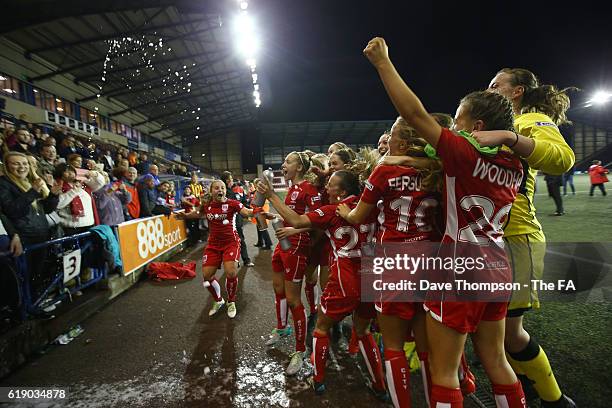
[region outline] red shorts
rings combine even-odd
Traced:
[[[471,333],[476,331],[480,321],[498,321],[505,318],[508,304],[505,302],[451,302],[429,301],[425,303],[425,309],[431,314],[433,318],[446,326],[455,330],[461,333]]]
[[[307,249],[298,249],[296,250],[292,248],[290,251],[283,251],[277,244],[272,257],[272,268],[275,273],[284,273],[284,280],[298,283],[302,281],[307,264],[308,253]]]
[[[371,319],[376,317],[376,312],[372,303],[361,303],[359,267],[360,262],[351,261],[345,258],[339,258],[338,262],[334,262],[330,267],[330,276],[322,294],[320,302],[322,312],[333,320],[340,321],[346,316],[356,311],[359,316],[365,319]]]
[[[308,260],[308,265],[312,266],[313,265],[327,266],[331,264],[330,258],[332,251],[331,245],[330,241],[327,236],[323,236],[311,250],[311,255]]]
[[[236,241],[232,241],[225,243],[216,243],[208,244],[204,250],[202,261],[203,268],[213,266],[219,268],[223,262],[238,261],[240,257],[240,240]]]
[[[422,303],[418,302],[376,302],[375,307],[376,311],[384,315],[389,315],[396,316],[402,319],[407,320],[412,320],[418,309],[422,307]]]

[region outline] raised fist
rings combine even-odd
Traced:
[[[379,37],[376,37],[369,41],[369,42],[363,51],[364,55],[367,57],[371,64],[377,67],[389,61],[388,48],[383,38]]]

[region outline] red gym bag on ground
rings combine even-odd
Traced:
[[[183,264],[179,262],[170,263],[166,262],[153,262],[148,265],[147,271],[150,278],[154,280],[167,280],[190,279],[196,277],[196,262],[192,262],[187,264]]]

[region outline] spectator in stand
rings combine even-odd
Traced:
[[[86,162],[85,166],[87,170],[97,170],[97,164],[95,160],[91,159],[87,159]],[[102,170],[104,169],[102,166]]]
[[[95,143],[88,143],[85,149],[83,156],[83,158],[89,160],[94,160],[94,161],[99,157],[98,152]]]
[[[145,174],[141,179],[141,181],[138,187],[138,191],[140,204],[140,217],[149,217],[153,215],[153,211],[157,203],[157,190],[155,187],[155,180],[151,174]]]
[[[249,256],[245,238],[243,231],[243,218],[240,214],[235,217],[235,223],[236,229],[240,238],[241,251],[241,255],[244,265],[251,267],[254,265]],[[234,183],[232,173],[226,170],[222,175],[221,180],[226,184],[227,198],[238,201],[244,205],[248,204],[247,203],[246,195],[234,192],[233,189]]]
[[[195,211],[200,204],[198,197],[192,191],[190,186],[186,186],[183,192],[183,195],[181,199],[181,207],[185,210],[185,214],[189,214]],[[199,219],[185,219],[188,231],[188,235],[187,246],[191,246],[196,244],[198,242],[200,234],[199,229]]]
[[[136,187],[136,182],[138,175],[136,168],[132,167],[129,167],[127,172],[124,175],[123,181],[126,188],[130,193],[132,198],[130,202],[127,205],[127,210],[129,219],[137,219],[140,215],[140,200],[137,188]]]
[[[111,154],[110,150],[106,150],[104,155],[102,155],[99,159],[100,162],[104,164],[104,171],[108,172],[110,173],[115,166],[115,163],[111,155]]]
[[[104,186],[104,180],[103,175],[95,171],[88,172],[83,186],[77,179],[77,172],[75,168],[68,164],[61,164],[56,167],[54,174],[55,179],[61,182],[62,190],[57,207],[57,213],[60,219],[60,224],[64,231],[65,235],[72,235],[86,231],[92,226],[98,223],[97,210],[92,194]]]
[[[52,175],[55,169],[57,155],[55,146],[48,144],[44,144],[41,149],[40,154],[40,159],[38,163],[39,174],[41,177],[45,174],[50,174]]]
[[[22,153],[30,153],[30,147],[29,143],[30,143],[31,136],[29,132],[26,128],[22,128],[17,130],[15,135],[16,137],[15,142],[9,150]]]
[[[74,154],[78,153],[77,149],[75,146],[75,138],[70,135],[65,137],[62,141],[60,145],[59,153],[60,157],[67,158],[70,154]]]
[[[45,139],[45,144],[48,145],[54,146],[57,150],[57,141],[54,137],[50,136],[49,137]]]
[[[8,149],[6,146],[6,140],[4,136],[7,133],[0,135],[0,156],[4,157],[4,155],[8,153]]]
[[[194,196],[198,198],[202,195],[203,191],[203,187],[201,183],[198,181],[198,177],[196,173],[194,172],[191,176],[191,182],[189,185],[189,187]]]
[[[593,160],[592,164],[589,168],[588,172],[590,177],[591,186],[589,195],[593,197],[595,188],[598,187],[604,196],[608,195],[605,189],[605,184],[609,181],[606,175],[610,172],[600,164],[603,163],[599,160]]]
[[[157,165],[153,164],[149,166],[149,170],[148,174],[152,176],[154,180],[155,186],[158,186],[160,183],[159,176],[158,178],[159,169]]]
[[[58,196],[61,191],[60,185],[56,183],[49,189],[44,180],[37,176],[30,169],[27,157],[23,154],[18,152],[9,152],[4,157],[6,175],[0,177],[0,201],[3,213],[12,224],[19,236],[24,247],[30,245],[41,243],[50,240],[50,229],[45,215],[54,211],[58,203]],[[27,260],[31,278],[34,283],[33,295],[38,296],[44,286],[47,276],[43,276],[47,249],[41,248],[36,250],[28,251]]]
[[[113,226],[125,222],[124,207],[130,202],[132,197],[126,186],[122,180],[122,175],[125,170],[121,168],[117,168],[113,170],[113,175],[120,180],[109,183],[97,191],[93,192],[93,196],[96,204],[101,225],[108,225]]]
[[[122,159],[117,162],[117,167],[122,167],[120,168],[128,169],[129,167],[129,161],[126,159]]]
[[[68,164],[76,169],[82,169],[83,159],[81,155],[74,153],[75,154],[71,154],[66,157],[66,160]]]
[[[143,152],[143,153],[140,154],[140,159],[138,164],[136,167],[139,173],[142,174],[148,174],[149,172],[149,168],[151,164],[148,160],[148,158],[147,154]]]
[[[171,183],[165,181],[158,184],[156,188],[157,190],[157,204],[163,206],[168,207],[172,207],[170,200],[171,187]]]
[[[129,163],[129,166],[133,167],[134,166],[137,164],[137,159],[138,157],[136,152],[134,151],[130,151],[128,154],[127,158]]]
[[[177,175],[176,167],[173,163],[167,170],[166,174]]]

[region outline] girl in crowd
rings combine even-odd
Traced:
[[[373,38],[363,52],[376,69],[392,102],[402,117],[424,139],[435,148],[444,165],[446,224],[443,242],[458,250],[460,242],[466,244],[472,256],[483,256],[485,248],[493,251],[501,246],[503,233],[502,227],[523,178],[522,166],[518,158],[497,148],[482,148],[468,133],[462,136],[440,126],[427,112],[418,98],[399,76],[388,56],[387,46],[382,38]],[[503,339],[507,302],[442,302],[434,299],[426,301],[427,319],[426,323],[432,384],[430,397],[431,407],[463,407],[463,399],[457,374],[467,333],[471,333],[475,349],[492,384],[498,407],[527,407],[521,385],[505,357]],[[513,126],[512,108],[507,98],[487,92],[475,92],[463,98],[457,110],[454,126],[455,130],[469,131],[496,129],[511,130]],[[477,166],[494,167],[512,178],[512,183],[498,183],[486,177],[478,177]],[[500,265],[507,261],[504,253],[497,250],[494,266],[488,266],[490,273],[510,271]]]
[[[214,316],[226,303],[221,294],[221,288],[215,276],[216,272],[222,264],[226,275],[226,287],[228,300],[227,309],[228,317],[235,318],[237,311],[235,302],[238,284],[237,269],[236,264],[240,257],[240,239],[236,230],[235,223],[236,216],[253,216],[253,211],[244,207],[241,202],[226,198],[226,187],[224,182],[216,179],[210,186],[211,201],[202,203],[199,212],[192,212],[188,214],[178,213],[176,218],[183,219],[195,219],[205,217],[208,221],[210,234],[207,245],[204,250],[202,271],[204,279],[203,285],[213,296],[214,301],[208,316]]]
[[[320,310],[317,319],[313,342],[314,360],[314,374],[313,383],[316,394],[325,392],[325,367],[329,350],[328,332],[334,323],[353,313],[354,324],[358,337],[359,347],[367,364],[372,380],[375,394],[383,398],[386,396],[386,392],[379,350],[368,328],[371,321],[375,316],[373,305],[361,302],[360,278],[361,254],[361,245],[366,243],[369,229],[375,218],[368,220],[363,224],[353,227],[335,214],[339,202],[354,208],[360,193],[359,177],[345,169],[332,174],[326,188],[331,203],[301,215],[284,204],[278,196],[270,193],[269,189],[263,185],[258,186],[258,190],[269,198],[271,203],[287,223],[297,228],[315,228],[324,230],[331,242],[334,258],[330,267],[330,276],[321,298]]]
[[[283,250],[279,243],[276,247],[272,257],[273,279],[277,320],[277,325],[266,344],[272,345],[279,341],[281,336],[288,336],[291,332],[287,324],[287,304],[294,319],[296,345],[295,351],[291,356],[291,360],[286,371],[288,375],[294,375],[302,368],[305,349],[306,323],[305,309],[301,301],[301,293],[302,281],[310,252],[310,239],[307,228],[298,229],[291,227],[289,223],[284,223],[284,227],[276,230],[279,241],[287,237],[291,244],[291,249]],[[309,182],[304,179],[311,166],[310,157],[304,152],[292,152],[287,155],[282,166],[283,176],[290,184],[284,203],[300,215],[305,213],[307,209],[314,210],[321,206],[320,196],[316,188]]]
[[[0,201],[2,205],[2,211],[12,224],[24,247],[50,240],[51,232],[45,215],[53,212],[57,207],[62,184],[54,183],[50,190],[46,185],[45,181],[36,175],[29,166],[28,158],[24,154],[16,152],[9,152],[3,158],[5,173],[0,179]],[[34,284],[34,296],[40,295],[44,288],[47,277],[43,276],[47,249],[43,248],[27,252],[27,260],[31,279]]]
[[[559,90],[554,86],[541,84],[532,72],[521,68],[504,68],[497,73],[490,83],[488,90],[502,95],[511,100],[514,116],[514,129],[507,131],[475,132],[474,136],[482,146],[506,145],[521,158],[525,171],[525,177],[504,228],[504,238],[509,245],[513,272],[516,281],[529,284],[530,279],[541,279],[543,275],[546,244],[542,228],[536,217],[536,209],[533,202],[535,190],[535,178],[538,171],[558,176],[571,169],[575,161],[574,153],[561,134],[558,127],[569,122],[565,114],[571,104],[566,93],[570,88]],[[509,305],[505,331],[505,345],[510,364],[518,374],[527,376],[538,394],[544,407],[574,407],[575,403],[560,390],[545,352],[539,344],[523,327],[523,314],[531,309],[540,307],[537,291],[532,291],[525,296],[521,291],[514,294]]]
[[[368,179],[363,193],[356,207],[352,210],[344,205],[338,205],[338,214],[352,224],[361,224],[372,214],[377,206],[380,211],[378,222],[377,244],[398,243],[410,243],[414,246],[419,242],[439,242],[441,237],[437,224],[438,216],[441,165],[438,160],[427,158],[424,152],[427,142],[422,138],[400,117],[396,121],[391,130],[388,155],[405,157],[412,161],[412,167],[401,167],[385,165],[377,166]],[[423,368],[425,389],[427,389],[427,364],[426,341],[424,333],[424,314],[420,303],[395,301],[384,298],[377,302],[378,320],[383,340],[388,383],[394,385],[389,387],[392,399],[397,406],[409,406],[410,396],[408,384],[409,378],[409,369],[403,349],[404,344],[408,339],[412,323]],[[435,249],[429,245],[422,248],[431,250]],[[397,180],[410,181],[405,183]]]

